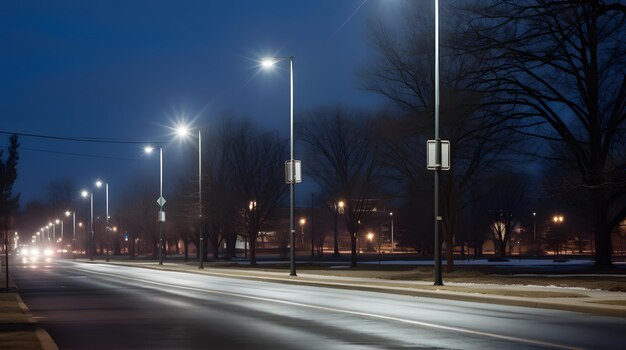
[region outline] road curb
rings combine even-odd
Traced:
[[[59,348],[46,330],[39,326],[39,322],[35,319],[32,316],[29,309],[19,294],[15,293],[20,307],[23,313],[27,315],[27,319],[31,324],[35,325],[35,335],[39,341],[41,346],[43,350],[59,350]]]
[[[107,265],[117,265],[167,271],[188,273],[200,275],[210,275],[233,278],[261,280],[267,282],[326,287],[394,294],[418,297],[422,297],[494,304],[524,307],[551,309],[566,311],[587,313],[605,316],[626,317],[626,308],[622,308],[611,305],[593,305],[560,303],[537,300],[530,300],[526,298],[485,295],[437,290],[433,291],[419,290],[403,287],[376,286],[342,282],[316,281],[303,279],[308,277],[279,277],[238,274],[232,274],[206,270],[195,271],[168,267],[167,265],[157,266],[138,265],[115,262]],[[108,264],[103,262],[82,262],[94,264]]]

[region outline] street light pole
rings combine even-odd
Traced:
[[[109,259],[110,239],[108,232],[109,234],[109,186],[107,181],[105,184],[105,203],[106,207],[105,228],[105,241],[107,246],[106,253],[106,260],[108,263]]]
[[[533,212],[533,241],[536,241],[536,212]]]
[[[89,193],[90,197],[90,233],[91,237],[90,242],[91,240],[90,255],[90,261],[94,261],[95,240],[95,236],[93,226],[93,193],[91,192]]]
[[[159,265],[163,265],[163,259],[162,255],[163,249],[163,221],[161,217],[163,212],[163,203],[162,199],[159,202],[160,209],[159,210]],[[160,195],[159,198],[163,198],[163,158],[162,145],[159,148],[159,172],[160,186],[159,184],[160,192],[159,190]]]
[[[294,157],[294,118],[293,114],[294,108],[293,104],[294,98],[294,71],[293,67],[294,63],[294,56],[289,56],[290,70],[290,142],[289,140],[290,148],[289,170],[288,172],[289,176],[288,180],[290,191],[290,271],[290,276],[297,276],[296,272],[295,255],[295,226],[294,209],[295,195],[296,169]],[[271,58],[265,58],[262,62],[262,67],[272,67],[276,62],[287,59],[287,57],[283,57],[277,58],[273,57]]]
[[[163,151],[162,146],[159,146],[159,197],[157,200],[159,207],[158,217],[159,225],[159,265],[163,265],[163,255],[162,257],[163,249],[163,223],[165,220],[165,214],[163,210],[163,207],[166,201],[163,196]],[[147,154],[151,154],[154,149],[152,146],[146,146],[143,151]]]
[[[198,128],[198,226],[199,242],[198,246],[199,260],[199,269],[204,269],[203,258],[204,260],[204,251],[202,227],[202,151],[202,135],[201,130],[202,129]],[[180,125],[175,128],[176,130],[176,134],[181,137],[185,137],[189,135],[189,128],[185,125]]]
[[[203,258],[204,260],[204,248],[202,228],[202,166],[201,149],[202,147],[201,130],[199,127],[198,132],[198,221],[199,243],[200,247],[199,250],[200,254],[199,259],[199,269],[204,269]]]
[[[390,212],[391,222],[391,228],[390,226],[391,232],[391,254],[395,253],[394,252],[394,223],[393,212]]]
[[[75,247],[76,231],[75,213],[73,210],[71,213],[72,214],[72,218],[73,232],[71,248],[72,252],[72,256],[73,256]],[[70,213],[70,211],[69,210],[65,212],[65,216],[68,217],[69,217]]]
[[[81,196],[85,198],[89,195],[90,201],[90,233],[91,239],[87,240],[90,241],[88,245],[88,250],[90,250],[90,261],[94,261],[94,253],[95,243],[94,239],[93,220],[93,192],[83,190],[81,194]]]
[[[109,209],[108,190],[109,186],[108,185],[108,181],[104,183],[105,185],[105,226],[104,241],[102,242],[106,243],[106,257],[105,259],[108,263],[109,259],[109,235],[108,237],[109,226],[108,222],[109,220]],[[102,185],[102,181],[98,180],[97,179],[96,183],[96,187],[100,188]]]
[[[290,164],[291,168],[290,195],[290,221],[291,243],[291,249],[290,276],[296,276],[295,253],[295,230],[294,228],[295,224],[294,213],[295,191],[295,173],[294,150],[294,128],[293,105],[293,56],[290,56],[290,128]]]
[[[64,224],[63,219],[60,220],[58,219],[57,218],[55,222],[58,224],[59,222],[61,225],[61,237],[60,241],[61,245],[61,258],[63,258],[63,248],[64,230]],[[55,244],[56,246],[56,242],[57,243],[55,239]]]
[[[439,1],[435,0],[435,87],[435,159],[436,167],[434,173],[434,237],[434,285],[443,285],[441,266],[441,245],[439,227],[442,219],[439,212],[439,193],[440,189],[439,180],[441,168],[441,141],[439,133],[439,46]]]

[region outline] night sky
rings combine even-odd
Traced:
[[[287,62],[278,70],[271,72],[260,71],[257,60],[264,56],[295,56],[295,115],[312,108],[340,103],[350,107],[377,109],[385,103],[381,97],[360,89],[359,71],[371,61],[374,54],[368,43],[366,32],[368,20],[393,20],[401,9],[402,0],[230,1],[152,1],[5,1],[0,4],[0,131],[76,137],[100,137],[136,140],[168,140],[169,126],[179,119],[195,120],[195,126],[206,126],[228,114],[251,119],[264,128],[278,131],[286,139],[289,117],[289,75]],[[158,161],[141,155],[142,145],[104,145],[22,138],[21,158],[15,191],[22,194],[22,205],[32,199],[45,199],[45,185],[52,179],[70,178],[80,187],[91,186],[96,177],[107,179],[111,185],[111,198],[113,203],[133,175],[153,168],[156,180]],[[191,152],[193,148],[171,143],[166,152],[166,177],[176,171],[172,165],[183,151]],[[8,143],[8,135],[1,135],[0,140],[4,148]]]

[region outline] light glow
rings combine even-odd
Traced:
[[[102,186],[103,182],[101,180],[97,180],[95,183],[96,187],[100,188]]]
[[[261,60],[261,64],[263,68],[268,69],[273,67],[277,61],[274,58],[270,57],[266,57]]]
[[[85,190],[84,189],[81,193],[81,197],[85,198],[89,196],[89,192]]]
[[[177,137],[184,138],[188,137],[190,134],[190,129],[188,125],[184,124],[179,124],[175,126],[175,130],[174,128]]]
[[[154,147],[150,146],[145,146],[144,148],[144,152],[147,154],[151,154],[154,150]]]

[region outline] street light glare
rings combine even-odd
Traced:
[[[103,183],[102,182],[101,180],[97,180],[95,183],[95,185],[99,188],[101,187]]]
[[[59,218],[58,220],[57,218],[55,221],[56,224],[59,224],[60,222]]]
[[[144,146],[144,152],[147,154],[151,154],[153,152],[154,148],[155,147],[150,146],[146,146],[145,148]]]
[[[66,211],[65,214],[68,218],[71,214],[71,212],[70,211]]]
[[[81,193],[81,197],[82,197],[86,198],[89,194],[89,192],[85,190],[84,189]]]
[[[190,135],[190,129],[187,125],[183,124],[180,124],[175,127],[175,129],[176,135],[179,137],[186,137]]]
[[[276,61],[275,59],[270,57],[265,57],[267,58],[263,58],[261,62],[262,67],[267,69],[272,67],[275,65]]]

